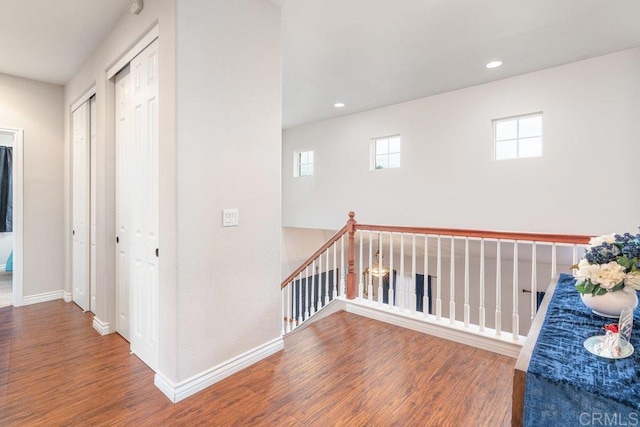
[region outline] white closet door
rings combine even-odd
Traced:
[[[94,95],[90,100],[90,178],[90,269],[90,310],[95,314],[96,308],[97,277],[96,272],[96,234],[97,230],[96,211],[96,163],[97,125],[96,99]]]
[[[89,170],[89,109],[88,102],[85,102],[72,113],[73,140],[72,157],[72,193],[73,217],[72,280],[73,301],[85,311],[90,309],[90,301],[89,277],[90,271],[89,224],[90,220],[89,215],[89,181],[90,177]]]
[[[118,112],[118,119],[123,124],[118,131],[119,140],[117,144],[118,178],[118,250],[119,308],[119,321],[129,317],[129,329],[128,334],[132,351],[152,369],[156,370],[158,358],[158,158],[158,74],[157,41],[155,41],[131,61],[128,71],[118,75],[116,81],[118,93],[122,93],[122,112]],[[121,309],[125,304],[122,299],[127,291],[129,295],[128,313]]]
[[[117,312],[116,321],[116,331],[127,340],[130,341],[129,292],[129,252],[130,246],[129,232],[130,212],[132,200],[131,193],[132,172],[131,161],[132,155],[131,151],[132,144],[130,126],[131,107],[129,66],[128,66],[116,75],[116,208],[116,246],[117,250],[116,257],[116,308]]]
[[[155,371],[157,366],[158,354],[157,338],[158,334],[158,144],[158,115],[157,40],[130,62],[131,95],[133,103],[132,125],[133,147],[132,215],[130,268],[131,288],[130,298],[131,320],[131,350]]]

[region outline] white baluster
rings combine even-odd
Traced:
[[[317,275],[318,271],[316,268],[316,260],[313,260],[312,269],[313,270],[311,278],[313,282],[313,292],[314,298],[317,294],[318,299],[315,303],[316,311],[320,311],[322,307],[322,295],[321,293],[322,289],[320,285],[320,275]],[[319,257],[320,260],[323,257]]]
[[[328,248],[326,252],[326,258],[325,277],[324,281],[325,283],[325,298],[324,305],[327,305],[329,302],[329,275],[331,274],[330,269],[330,261],[329,257],[330,253],[330,248]]]
[[[285,311],[284,306],[285,302],[284,299],[284,295],[285,289],[281,289],[281,336],[285,334],[285,319],[286,321],[285,315]],[[289,286],[288,284],[285,288]]]
[[[293,288],[292,292],[293,294],[293,298],[291,306],[291,321],[293,324],[291,327],[292,330],[295,329],[298,324],[296,321],[296,283],[295,279],[291,281],[291,287]]]
[[[363,298],[363,279],[364,275],[363,264],[363,233],[359,231],[359,239],[360,243],[359,248],[359,267],[358,276],[359,280],[358,289],[358,297],[361,301]]]
[[[499,336],[501,335],[501,241],[497,239],[496,254],[496,299],[495,322],[495,327],[496,335]]]
[[[479,330],[484,332],[486,319],[485,298],[485,252],[484,237],[480,241],[480,260],[479,283]]]
[[[311,289],[311,293],[310,298],[311,298],[310,307],[310,316],[311,316],[316,313],[315,312],[315,303],[314,299],[316,294],[316,281],[317,283],[315,271],[316,273],[315,259],[312,263]]]
[[[393,271],[394,271],[393,255],[393,233],[389,233],[389,247],[390,245],[389,254],[390,260],[389,269],[390,267],[389,276],[388,306],[390,309],[394,307],[394,288],[397,284],[395,283]],[[382,256],[381,259],[382,261]]]
[[[399,274],[396,276],[399,277],[399,283],[396,284],[397,306],[402,312],[405,307],[405,283],[404,279],[405,275],[404,254],[404,233],[400,233],[400,263]]]
[[[416,273],[417,275],[416,266],[416,235],[412,233],[412,276],[410,281],[411,285],[411,294],[412,296],[410,309],[413,314],[417,314],[417,305],[416,282]]]
[[[465,236],[465,261],[464,290],[464,327],[467,328],[469,327],[470,315],[469,290],[469,238]]]
[[[552,266],[551,264],[552,269],[551,273],[552,279],[556,279],[557,271],[557,258],[556,243],[552,243]]]
[[[291,293],[292,283],[289,283],[284,290],[286,293],[286,302],[287,306],[286,311],[287,314],[286,319],[286,331],[288,334],[291,330],[291,320],[292,316],[291,311],[292,306],[291,305]]]
[[[382,277],[378,277],[378,304],[381,305],[383,304],[383,279]],[[383,238],[382,233],[379,233],[379,263],[382,264],[383,254]]]
[[[369,233],[369,264],[368,262],[369,267],[367,275],[367,284],[368,300],[371,304],[373,300],[373,277],[371,274],[371,268],[373,261],[373,251],[372,253],[373,245],[373,233],[371,230]]]
[[[345,237],[343,234],[341,237],[341,273],[340,288],[339,295],[345,295],[346,291],[345,290],[346,283],[345,274],[346,273],[344,259],[345,261],[345,256],[344,243]]]
[[[337,243],[334,243],[333,246],[333,279],[333,283],[332,300],[338,297],[338,287],[339,286],[338,279],[338,275],[337,252]]]
[[[537,250],[536,243],[535,240],[532,244],[532,260],[531,283],[531,322],[534,319],[537,311]]]
[[[302,273],[301,271],[298,275],[298,325],[302,323],[303,318],[302,317]]]
[[[323,307],[322,298],[323,298],[322,285],[322,253],[318,258],[318,265],[316,268],[314,276],[317,276],[316,280],[318,283],[318,312]]]
[[[512,312],[512,330],[513,340],[517,342],[519,335],[519,300],[518,269],[519,264],[518,247],[518,242],[517,240],[513,242],[514,247],[513,252],[513,289]]]
[[[425,235],[424,250],[424,267],[423,290],[423,317],[427,317],[429,313],[429,298],[428,293],[429,273],[429,260],[428,258],[429,254],[428,239],[428,235]]]
[[[451,235],[450,260],[450,299],[449,316],[449,320],[450,324],[454,324],[456,315],[455,292],[455,237]]]
[[[313,315],[313,304],[311,298],[309,290],[310,286],[309,279],[309,266],[307,266],[304,270],[304,277],[305,277],[304,281],[307,286],[307,306],[304,313],[304,320],[307,320],[312,313]],[[309,312],[309,307],[311,304],[311,312]]]
[[[441,283],[442,271],[441,266],[442,262],[441,241],[441,236],[438,234],[437,239],[437,282],[436,305],[436,319],[439,321],[441,318],[442,313],[441,308],[442,304],[441,293]]]

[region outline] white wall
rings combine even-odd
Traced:
[[[24,199],[23,203],[24,215],[23,267],[24,271],[23,286],[23,297],[64,290],[64,271],[65,255],[63,251],[64,232],[63,177],[64,153],[63,90],[61,86],[0,74],[0,126],[24,130]]]
[[[297,268],[312,255],[334,235],[336,231],[328,230],[324,230],[282,227],[281,246],[281,279],[284,280]]]
[[[550,69],[357,114],[285,130],[283,140],[283,226],[336,229],[344,226],[348,210],[355,210],[357,221],[364,223],[588,234],[631,231],[637,230],[640,198],[632,196],[634,182],[638,182],[637,139],[640,133],[640,48]],[[544,154],[542,158],[501,161],[492,161],[492,119],[543,111]],[[369,171],[369,148],[371,137],[402,134],[402,169]],[[293,151],[315,150],[315,177],[292,178]]]
[[[140,16],[125,14],[66,87],[65,97],[66,119],[66,224],[70,231],[70,105],[95,84],[97,89],[98,201],[98,308],[96,314],[102,321],[114,322],[115,236],[113,84],[106,81],[104,72],[111,66],[157,22],[159,27],[160,131],[160,340],[159,373],[175,384],[280,336],[280,186],[281,122],[280,11],[266,1],[193,1],[176,4],[175,0],[147,0]],[[240,208],[240,227],[221,229],[221,209],[230,207]],[[66,278],[70,290],[71,264],[67,263]],[[70,247],[67,243],[67,259],[70,260]]]
[[[280,10],[266,1],[246,0],[198,1],[177,3],[177,153],[178,301],[179,355],[178,380],[183,380],[280,336],[280,238],[281,232],[280,187],[281,127],[281,77]],[[239,227],[221,228],[221,213],[224,208],[239,208]]]
[[[109,324],[112,332],[115,326],[115,170],[114,103],[115,97],[114,82],[106,80],[106,72],[146,34],[157,24],[159,33],[159,127],[160,201],[159,229],[161,258],[159,284],[160,336],[159,340],[160,354],[158,370],[171,380],[176,378],[177,366],[176,237],[176,206],[175,191],[176,187],[175,88],[175,0],[146,0],[142,11],[138,16],[125,12],[122,17],[65,87],[64,107],[65,143],[65,236],[70,237],[64,240],[66,245],[65,282],[66,289],[71,292],[71,125],[70,106],[92,87],[96,85],[97,129],[97,261],[97,276],[96,317]]]

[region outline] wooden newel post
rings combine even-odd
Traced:
[[[346,295],[347,299],[356,299],[357,291],[355,268],[355,242],[354,237],[356,230],[355,214],[352,210],[349,214],[349,219],[347,222],[348,244],[348,268],[346,286]]]

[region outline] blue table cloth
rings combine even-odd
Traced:
[[[583,345],[586,338],[596,335],[604,335],[603,325],[617,322],[617,319],[608,319],[594,314],[583,304],[575,287],[575,279],[571,275],[561,274],[531,358],[526,378],[524,415],[524,426],[632,425],[640,425],[640,307],[634,312],[634,324],[631,342],[636,351],[628,358],[615,360],[598,357],[588,352]]]

